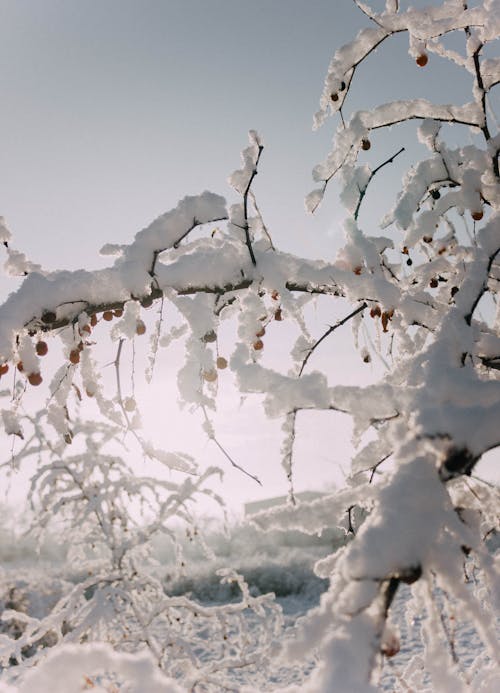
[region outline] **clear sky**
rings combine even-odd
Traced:
[[[239,151],[246,145],[248,129],[257,129],[266,145],[255,189],[264,217],[279,248],[315,257],[333,257],[342,240],[340,221],[344,217],[333,187],[321,211],[313,218],[306,216],[302,200],[312,187],[311,168],[326,155],[336,122],[332,120],[317,133],[311,128],[328,62],[336,47],[351,39],[368,21],[350,0],[0,0],[0,154],[0,210],[14,234],[14,245],[48,269],[104,266],[110,258],[100,258],[97,251],[106,242],[126,243],[156,216],[176,205],[180,197],[209,189],[235,199],[225,180],[239,164]],[[435,96],[438,88],[442,102],[463,102],[463,82],[443,78],[444,68],[437,58],[431,69],[419,70],[407,54],[407,39],[398,37],[365,64],[350,103],[351,108],[365,108],[396,97]],[[344,461],[349,429],[340,426],[335,434],[339,452],[329,439],[321,448],[311,433],[309,449],[303,450],[302,488],[325,481],[325,460],[337,456]],[[371,226],[393,199],[402,174],[418,151],[411,150],[376,184],[363,221]],[[275,430],[247,418],[240,429],[222,422],[221,438],[241,446],[241,441],[261,437],[267,452],[276,444]],[[394,129],[390,142],[378,134],[366,159],[379,163],[408,141],[410,129]],[[278,462],[270,462],[268,453],[259,464],[270,479],[262,496],[286,491]],[[242,488],[239,479],[233,482],[236,500],[255,497],[253,486]],[[0,297],[15,287],[16,282],[1,279]],[[253,461],[264,452],[250,452],[243,443],[245,461]],[[170,397],[166,405],[175,419],[176,400]],[[325,320],[318,320],[317,334],[324,330]]]

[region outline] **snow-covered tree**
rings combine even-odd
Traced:
[[[485,453],[500,445],[500,315],[496,298],[500,279],[500,137],[489,93],[500,81],[500,60],[493,51],[500,32],[500,2],[451,0],[420,10],[389,0],[381,12],[355,0],[372,25],[336,52],[327,71],[316,127],[335,115],[338,125],[331,151],[313,172],[317,186],[305,202],[313,213],[336,178],[346,211],[345,244],[334,260],[306,260],[275,248],[252,189],[264,144],[252,130],[241,168],[228,179],[242,200],[228,209],[224,197],[208,192],[184,200],[138,233],[129,245],[103,247],[103,253],[117,257],[107,270],[45,272],[13,247],[7,224],[0,225],[9,272],[27,276],[0,308],[0,373],[9,393],[2,414],[5,434],[22,439],[10,464],[37,456],[30,494],[42,528],[55,517],[63,518],[76,546],[100,545],[98,555],[78,557],[83,563],[95,562],[88,575],[41,621],[27,617],[20,638],[0,637],[2,660],[27,667],[42,659],[41,639],[51,634],[50,644],[106,639],[120,652],[147,647],[166,675],[188,690],[244,690],[244,680],[234,678],[234,671],[256,671],[268,679],[248,678],[258,690],[279,688],[268,673],[293,666],[295,681],[286,691],[375,691],[385,662],[403,647],[390,610],[404,589],[408,622],[419,617],[424,649],[404,670],[397,690],[493,691],[500,686],[497,622],[500,603],[499,557],[486,543],[498,526],[498,490],[474,476],[476,465]],[[282,637],[279,612],[269,597],[253,597],[241,576],[229,570],[222,578],[239,584],[241,601],[208,609],[185,597],[169,597],[146,569],[148,540],[156,532],[169,532],[172,517],[189,520],[185,501],[200,492],[213,469],[201,473],[189,455],[159,449],[141,436],[133,398],[122,395],[122,347],[152,329],[147,377],[153,377],[159,346],[185,338],[185,362],[177,378],[182,400],[203,410],[207,436],[217,440],[209,413],[215,408],[218,371],[230,366],[242,392],[264,394],[267,415],[283,419],[282,463],[290,483],[289,505],[256,516],[262,530],[295,528],[313,535],[326,527],[347,526],[344,545],[316,565],[316,572],[331,582],[319,605]],[[366,61],[403,31],[408,35],[409,55],[416,69],[431,70],[432,60],[447,60],[464,74],[471,91],[459,105],[412,99],[386,103],[369,110],[349,113],[349,97]],[[304,410],[337,410],[352,416],[357,447],[345,488],[310,503],[296,503],[293,490],[293,455],[297,415]],[[390,151],[389,131],[377,166],[362,163],[363,152],[377,149],[374,133],[415,120],[415,134],[429,153],[406,173],[395,203],[375,230],[361,228],[360,214],[374,177],[383,177],[403,151]],[[335,353],[335,329],[350,321],[361,366],[378,356],[385,365],[379,381],[363,388],[330,385],[326,374],[314,370],[315,349],[321,343]],[[124,433],[134,437],[146,457],[164,464],[185,478],[168,484],[132,474],[119,455],[103,452],[106,442]],[[263,337],[267,327],[282,320],[295,323],[301,333],[291,353],[294,364],[286,373],[263,365]],[[345,315],[323,335],[311,336],[304,311],[319,296],[351,304]],[[102,382],[94,355],[96,342],[107,338],[103,324],[113,321],[108,337],[116,343],[115,386]],[[484,648],[473,661],[458,655],[453,635],[453,619],[470,620]],[[96,402],[104,420],[98,425],[75,421],[74,410],[86,396]],[[228,359],[218,353],[218,335],[223,321],[237,322],[237,340]],[[40,414],[24,414],[32,388],[48,384],[47,406]],[[60,339],[66,358],[53,375],[44,363],[45,352]],[[97,667],[121,667],[123,656],[98,647],[92,651]],[[246,631],[240,613],[250,607],[261,624],[258,637]],[[149,508],[143,523],[134,523],[127,504],[130,497]],[[151,329],[142,309],[158,304],[160,317]],[[351,523],[351,511],[363,507],[366,518],[359,528]],[[197,655],[201,640],[210,641],[209,658]],[[168,304],[177,317],[174,325],[162,313]],[[166,677],[157,690],[175,690]],[[23,620],[13,608],[2,618]]]

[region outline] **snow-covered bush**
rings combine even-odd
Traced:
[[[24,440],[9,463],[18,465],[37,457],[30,493],[39,530],[55,521],[67,533],[71,560],[87,572],[42,620],[10,608],[1,618],[25,625],[17,639],[1,635],[0,649],[8,683],[42,659],[49,643],[55,652],[41,667],[40,678],[64,661],[55,651],[67,643],[106,639],[121,653],[147,648],[163,671],[187,690],[244,690],[244,685],[291,691],[375,691],[384,662],[404,647],[390,613],[401,585],[412,586],[406,609],[409,624],[418,616],[425,651],[400,674],[400,690],[492,691],[500,687],[497,621],[500,603],[499,558],[484,541],[498,528],[498,490],[474,476],[475,467],[485,453],[500,445],[500,344],[497,294],[500,277],[500,137],[490,102],[490,91],[500,80],[500,59],[493,54],[500,31],[499,0],[469,3],[453,0],[420,11],[389,0],[381,12],[355,0],[372,25],[335,53],[328,70],[316,125],[339,113],[339,123],[331,151],[313,173],[318,186],[305,200],[311,212],[321,203],[331,179],[338,178],[346,211],[345,244],[334,261],[301,259],[275,248],[251,190],[264,145],[253,130],[240,168],[229,179],[242,201],[228,208],[222,196],[207,192],[184,200],[138,233],[130,245],[104,246],[103,253],[118,256],[108,270],[45,272],[13,248],[6,223],[0,226],[9,272],[27,274],[21,286],[0,308],[0,372],[10,398],[2,412],[5,434]],[[177,377],[182,400],[203,410],[206,434],[219,444],[209,414],[216,406],[218,372],[230,366],[242,392],[263,394],[267,415],[283,419],[282,463],[290,483],[289,505],[261,513],[253,521],[262,529],[296,529],[310,534],[341,525],[350,541],[316,564],[316,574],[331,583],[320,604],[283,635],[279,608],[269,595],[253,596],[241,575],[229,569],[221,576],[239,585],[241,600],[209,607],[186,597],[169,596],[155,574],[148,551],[152,535],[171,532],[170,521],[192,522],[185,504],[204,488],[212,470],[201,471],[188,455],[162,450],[142,437],[134,398],[122,395],[123,346],[149,329],[142,310],[156,301],[161,315],[153,328],[147,377],[153,377],[159,346],[185,338],[185,362]],[[401,100],[348,114],[349,96],[366,59],[401,32],[406,32],[415,69],[431,69],[432,60],[448,60],[467,76],[471,89],[460,105],[442,104],[420,99]],[[352,416],[357,450],[345,488],[306,504],[296,502],[293,487],[293,456],[297,415],[304,410],[339,410]],[[411,120],[428,155],[407,172],[397,199],[373,235],[362,229],[359,216],[374,177],[383,177],[403,150],[382,152],[374,168],[362,162],[364,152],[377,150],[376,132]],[[351,321],[361,366],[377,356],[385,365],[379,381],[366,387],[331,386],[325,373],[314,371],[314,351],[321,342],[335,351],[334,331]],[[283,320],[295,323],[301,334],[291,352],[294,365],[287,373],[263,364],[265,330]],[[168,466],[178,480],[167,483],[132,472],[117,452],[103,449],[124,434],[134,438],[146,458]],[[319,296],[351,304],[344,317],[318,338],[310,334],[304,311]],[[105,339],[103,324],[114,321],[108,335],[117,344],[114,387],[100,378],[95,356],[95,340]],[[471,621],[484,648],[476,658],[459,658],[453,636],[455,619]],[[102,667],[147,663],[94,646],[81,655]],[[237,340],[228,359],[218,353],[218,337],[223,321],[237,322]],[[44,386],[48,380],[47,406],[40,415],[23,414],[32,387]],[[51,378],[43,360],[49,341],[61,340],[66,358]],[[100,423],[80,423],[75,413],[86,397],[95,401],[103,417]],[[354,507],[368,516],[359,530],[349,522]],[[174,325],[162,315],[167,303],[179,319]],[[71,668],[79,651],[66,649]],[[177,690],[167,679],[157,690]]]

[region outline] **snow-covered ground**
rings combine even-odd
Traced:
[[[336,540],[334,534],[326,532],[320,537],[311,537],[295,532],[280,533],[276,532],[261,533],[249,526],[233,526],[229,531],[215,525],[207,534],[207,542],[213,554],[211,560],[187,540],[183,541],[183,559],[176,558],[169,544],[158,541],[153,548],[157,561],[155,572],[169,595],[186,595],[205,606],[237,601],[241,596],[235,583],[222,583],[216,570],[230,566],[243,575],[253,596],[274,593],[282,610],[284,634],[290,633],[297,620],[318,604],[321,596],[328,587],[328,581],[317,577],[312,569],[315,561],[331,552]],[[59,599],[84,578],[78,565],[68,565],[64,559],[65,548],[57,545],[56,536],[48,540],[37,555],[35,543],[28,538],[14,540],[14,536],[7,533],[2,537],[0,552],[0,611],[15,609],[37,619],[45,616]],[[384,658],[378,686],[381,691],[408,691],[401,681],[403,671],[408,681],[408,673],[413,667],[417,691],[447,690],[432,687],[426,674],[421,629],[424,615],[412,612],[410,587],[403,587],[392,609],[392,622],[400,634],[401,649],[395,656]],[[442,600],[441,625],[449,640],[451,656],[469,668],[477,657],[476,669],[480,664],[481,648],[477,633],[467,622],[463,623]],[[278,666],[269,676],[265,685],[258,667],[234,668],[233,691],[239,691],[250,685],[254,691],[268,690],[298,683],[315,661],[292,667]],[[149,692],[149,688],[135,688],[130,673],[126,686],[121,685],[119,676],[105,683],[98,677],[90,677],[83,688],[62,688],[64,693],[91,688],[108,692],[120,690]],[[3,669],[4,680],[21,687],[13,690],[24,691],[22,679],[16,681],[17,666],[12,662]],[[15,637],[22,632],[23,623],[0,621],[1,631]],[[123,662],[109,660],[110,651],[104,650],[97,653],[106,660],[104,668],[113,668],[112,661],[123,675]],[[246,618],[258,628],[260,622],[250,610]],[[36,690],[45,693],[49,691],[40,677]],[[206,657],[210,656],[211,641],[207,638]],[[49,649],[53,644],[47,637],[42,645]],[[469,574],[470,588],[474,588],[474,574]],[[69,649],[67,663],[74,655],[74,651]],[[175,691],[173,687],[162,689],[157,690]],[[85,666],[92,668],[90,659]],[[81,645],[82,652],[89,645]],[[495,690],[482,687],[481,691]]]

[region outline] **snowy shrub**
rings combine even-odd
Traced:
[[[0,652],[5,684],[38,691],[71,672],[65,691],[75,690],[86,675],[90,686],[112,691],[113,675],[125,677],[130,690],[187,690],[374,691],[405,643],[391,614],[404,588],[407,630],[418,623],[423,650],[408,660],[394,684],[398,690],[491,691],[500,689],[498,626],[500,557],[492,539],[498,526],[499,490],[474,475],[482,455],[500,445],[500,315],[496,298],[500,279],[500,138],[489,95],[500,80],[500,59],[493,54],[500,31],[500,2],[451,0],[420,10],[389,0],[381,12],[355,0],[371,24],[335,53],[328,69],[315,126],[340,116],[331,151],[314,170],[315,188],[305,202],[313,213],[336,178],[346,212],[345,243],[334,261],[299,258],[275,248],[251,190],[264,146],[258,134],[251,130],[240,168],[228,180],[242,200],[228,208],[224,197],[208,192],[184,199],[137,234],[129,245],[105,246],[103,253],[118,256],[108,269],[46,272],[15,250],[5,221],[0,227],[9,272],[27,276],[0,308],[0,371],[4,390],[3,427],[17,441],[9,466],[32,465],[30,500],[34,512],[33,533],[57,528],[67,545],[67,559],[80,576],[46,615],[34,616],[13,599],[4,608]],[[182,401],[203,411],[205,432],[240,473],[257,478],[231,458],[218,439],[209,414],[216,408],[219,371],[230,368],[242,393],[261,395],[268,416],[283,419],[282,465],[289,481],[289,504],[260,513],[251,520],[262,530],[296,530],[312,535],[337,527],[339,541],[315,565],[316,576],[330,582],[319,603],[291,628],[283,628],[282,613],[272,594],[250,589],[242,574],[228,567],[218,571],[221,581],[233,587],[219,592],[228,602],[208,604],[164,586],[151,549],[155,536],[170,537],[181,577],[184,562],[175,529],[182,523],[211,559],[211,552],[189,511],[198,494],[213,494],[208,481],[221,470],[202,470],[188,454],[160,449],[143,437],[135,397],[123,393],[124,349],[152,333],[146,378],[153,378],[160,348],[183,338],[186,359],[177,376]],[[433,60],[447,60],[468,77],[470,92],[459,105],[408,98],[349,114],[349,96],[366,59],[404,32],[415,69],[431,70]],[[293,458],[298,416],[304,411],[336,410],[352,416],[357,450],[344,488],[307,503],[296,502],[293,483]],[[411,121],[427,155],[407,171],[394,204],[374,231],[361,224],[363,200],[404,150],[379,152],[378,133]],[[317,346],[335,350],[335,329],[351,322],[360,365],[379,359],[384,366],[378,381],[365,387],[330,385],[326,374],[313,369]],[[291,352],[293,366],[286,372],[265,364],[276,322],[292,322],[301,334]],[[318,298],[348,306],[345,315],[322,335],[310,335],[306,309]],[[474,657],[459,656],[455,622],[466,622],[481,643]],[[97,343],[108,338],[117,345],[112,379],[103,377],[97,361]],[[142,476],[119,451],[124,436],[133,440],[146,462]],[[230,354],[218,353],[223,322],[236,324],[237,338]],[[46,407],[38,414],[26,413],[32,388],[39,387],[47,393]],[[58,340],[64,357],[53,374],[43,358]],[[172,471],[168,483],[147,473],[148,465],[160,464]],[[85,421],[85,399],[92,399],[101,414],[100,422]],[[158,321],[152,327],[143,309],[155,303],[160,308]],[[366,164],[367,150],[379,163]]]

